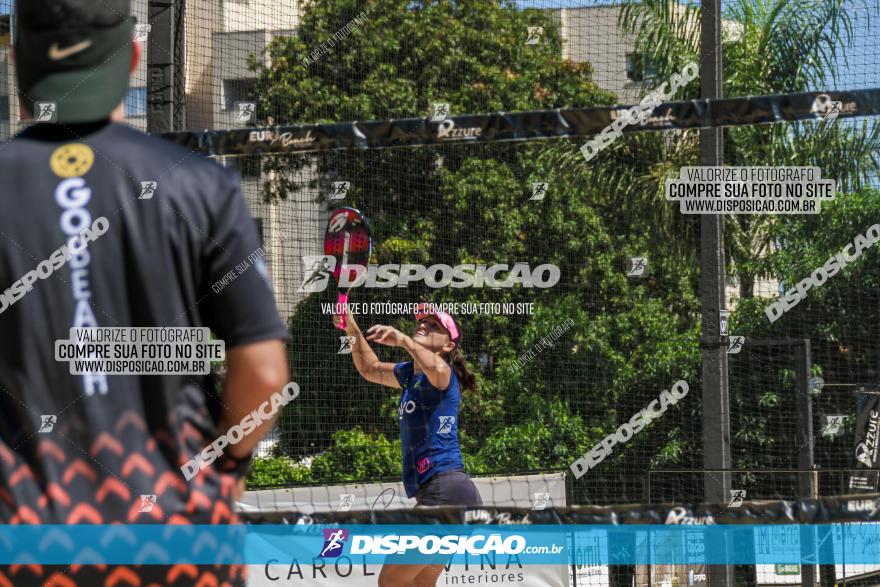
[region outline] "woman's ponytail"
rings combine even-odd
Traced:
[[[464,356],[461,350],[456,346],[448,355],[448,359],[459,380],[462,389],[469,390],[475,389],[476,384],[476,380],[475,376],[467,367]]]

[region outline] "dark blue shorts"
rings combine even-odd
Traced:
[[[479,506],[483,504],[480,494],[470,477],[462,471],[445,471],[435,475],[419,488],[416,496],[417,506]]]

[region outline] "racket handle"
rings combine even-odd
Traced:
[[[337,303],[337,307],[343,307],[348,303],[349,293],[339,293]],[[346,326],[346,316],[343,310],[340,323],[336,325],[337,329],[345,330]]]

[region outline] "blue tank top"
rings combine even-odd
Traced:
[[[443,392],[432,385],[424,373],[414,375],[413,361],[396,364],[394,373],[403,390],[398,409],[399,424],[402,443],[403,467],[403,481],[407,497],[415,497],[419,487],[441,471],[464,470],[458,437],[458,416],[461,399],[460,385],[456,373],[452,371],[449,387]]]

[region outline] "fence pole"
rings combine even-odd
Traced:
[[[702,389],[702,434],[705,469],[731,469],[728,373],[726,334],[721,332],[721,312],[725,310],[725,259],[723,245],[723,215],[702,215],[701,222]],[[721,9],[719,0],[704,0],[701,4],[701,99],[718,99],[723,97],[722,80]],[[723,166],[723,130],[719,127],[700,130],[700,166]],[[705,473],[704,496],[706,501],[712,503],[726,502],[730,499],[731,477],[729,472]],[[715,587],[734,587],[733,565],[707,565],[709,584]]]
[[[148,9],[148,17],[150,28],[147,44],[147,131],[152,134],[174,132],[174,105],[175,71],[174,55],[175,41],[175,5],[173,0],[149,0]]]

